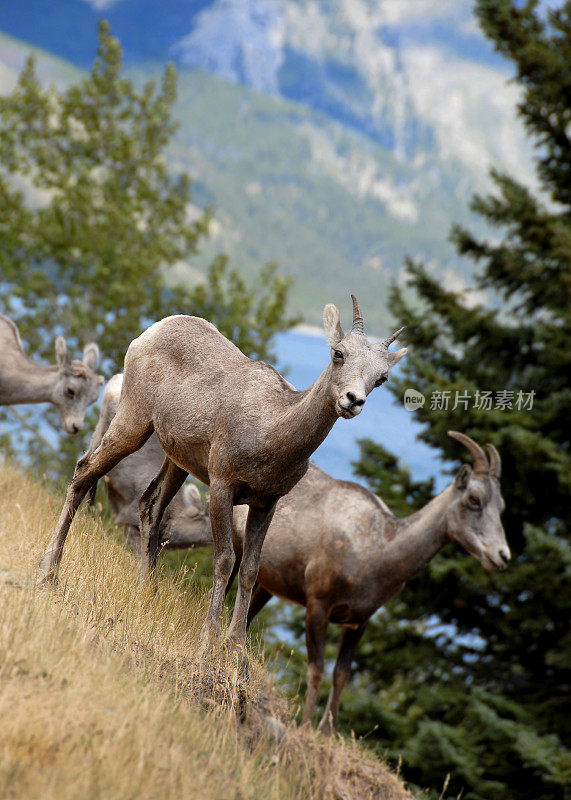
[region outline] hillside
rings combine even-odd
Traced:
[[[152,597],[139,586],[135,560],[101,522],[80,514],[70,535],[59,586],[55,591],[34,589],[29,582],[37,557],[46,544],[63,499],[7,465],[0,466],[2,513],[0,545],[0,718],[0,796],[44,800],[158,799],[243,800],[320,800],[413,800],[398,778],[354,741],[327,739],[289,722],[290,712],[256,655],[250,657],[246,679],[231,658],[220,656],[206,667],[196,660],[197,637],[206,600],[183,571],[175,582],[162,576],[158,597]],[[282,719],[286,732],[279,745],[264,720],[269,713]],[[245,721],[237,724],[236,707],[246,707]]]
[[[367,321],[375,332],[386,333],[385,289],[392,278],[401,276],[406,255],[425,260],[456,289],[464,285],[471,265],[458,262],[446,238],[453,220],[479,230],[467,209],[471,194],[488,188],[487,169],[491,162],[527,179],[528,150],[514,112],[517,90],[506,85],[507,72],[469,25],[469,4],[464,3],[445,25],[437,13],[414,20],[397,15],[377,18],[367,3],[342,3],[343,13],[329,3],[188,3],[166,0],[162,23],[150,3],[121,2],[89,5],[79,0],[57,0],[47,12],[35,9],[35,27],[11,0],[0,8],[0,25],[84,67],[93,61],[97,8],[102,9],[124,44],[129,72],[139,82],[158,75],[166,58],[175,58],[180,70],[179,101],[175,112],[182,125],[170,158],[173,169],[188,171],[195,181],[195,204],[215,207],[212,237],[201,256],[188,265],[177,265],[177,274],[196,281],[211,255],[224,249],[245,274],[252,275],[264,261],[277,260],[281,271],[296,278],[291,307],[317,324],[325,301],[346,302],[347,288],[375,299]],[[0,80],[4,92],[31,45],[0,36]],[[44,52],[37,52],[44,80],[67,81],[78,69]],[[73,42],[61,36],[73,22]],[[188,22],[177,26],[185,7]],[[223,57],[234,52],[229,68]]]

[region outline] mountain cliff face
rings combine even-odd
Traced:
[[[0,6],[0,29],[84,67],[93,61],[97,16],[105,15],[124,46],[126,63],[135,79],[149,78],[169,58],[180,68],[179,137],[172,154],[173,167],[187,169],[195,179],[197,202],[213,202],[217,211],[210,251],[225,248],[246,272],[272,258],[298,281],[294,302],[305,312],[335,295],[337,286],[382,293],[388,280],[400,272],[406,254],[432,261],[435,269],[458,283],[464,280],[446,238],[451,221],[467,222],[470,194],[488,189],[487,171],[492,164],[531,182],[529,148],[514,114],[518,91],[506,82],[509,73],[479,31],[471,14],[471,0],[224,0],[52,0],[49,7],[41,0],[4,0]],[[6,39],[0,57],[6,69]]]
[[[486,171],[491,158],[505,166],[521,169],[521,134],[514,120],[516,88],[506,86],[506,72],[477,28],[471,13],[471,0],[443,0],[437,4],[426,0],[320,0],[216,0],[192,16],[191,31],[170,47],[170,53],[182,63],[201,67],[227,80],[246,85],[262,92],[301,102],[348,127],[357,130],[392,152],[397,162],[403,163],[430,156],[440,159],[457,158],[473,172]]]

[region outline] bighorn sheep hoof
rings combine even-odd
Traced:
[[[43,588],[45,587],[54,588],[57,586],[58,580],[57,574],[51,569],[47,571],[41,568],[41,572],[40,577],[36,580],[34,584],[36,588]]]
[[[266,734],[270,740],[280,745],[286,734],[286,728],[279,720],[267,714],[264,718],[263,723]]]
[[[318,732],[326,736],[330,736],[335,732],[335,728],[329,719],[327,719],[324,717],[318,726]]]
[[[247,679],[248,675],[248,657],[245,642],[240,638],[236,638],[232,636],[226,636],[224,643],[224,648],[229,658],[233,660],[234,663],[236,663],[241,677]]]

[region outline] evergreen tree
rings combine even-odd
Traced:
[[[400,465],[398,459],[380,444],[368,439],[362,439],[357,442],[360,449],[360,459],[352,464],[355,474],[367,480],[370,489],[380,496],[397,516],[405,516],[421,508],[432,498],[434,489],[434,479],[430,477],[429,481],[413,481],[409,469]]]
[[[54,363],[54,336],[63,334],[77,353],[86,341],[97,340],[104,357],[102,368],[107,377],[120,369],[128,343],[153,321],[174,312],[206,316],[251,357],[270,358],[273,335],[298,322],[285,312],[289,282],[276,275],[275,266],[264,267],[253,288],[247,286],[236,271],[229,269],[225,255],[214,260],[203,283],[191,288],[172,283],[168,268],[193,255],[209,224],[208,213],[194,220],[189,217],[190,181],[186,175],[172,176],[164,154],[175,130],[171,112],[176,98],[176,71],[168,65],[158,87],[151,81],[139,90],[122,74],[122,49],[104,21],[100,22],[98,54],[90,74],[66,89],[42,88],[32,58],[28,61],[12,94],[0,99],[0,157],[3,167],[0,184],[0,309],[17,323],[30,355]],[[60,436],[56,412],[49,408],[41,413],[39,429],[37,412],[25,416],[18,408],[19,423],[3,435],[3,448],[16,447],[24,434],[29,457],[41,468],[68,476],[72,462],[87,440]],[[1,415],[7,424],[13,413],[5,410]]]
[[[497,232],[494,240],[484,240],[457,226],[451,234],[459,254],[475,260],[474,288],[487,299],[478,303],[471,291],[456,293],[442,286],[421,263],[408,262],[410,293],[394,287],[390,304],[407,328],[411,350],[393,390],[399,398],[410,385],[423,393],[428,401],[416,414],[426,425],[422,438],[450,461],[466,459],[445,431],[460,429],[481,443],[492,442],[503,456],[502,491],[507,505],[503,520],[513,557],[505,573],[491,575],[454,544],[445,549],[393,604],[379,614],[358,652],[355,681],[343,709],[346,723],[401,761],[405,777],[440,794],[445,774],[451,774],[445,795],[480,800],[551,800],[564,797],[571,780],[571,756],[564,743],[569,733],[569,667],[571,655],[569,576],[571,569],[569,534],[571,395],[571,2],[542,15],[535,0],[522,4],[509,0],[479,0],[475,9],[482,28],[500,52],[514,63],[522,92],[519,113],[535,142],[540,193],[535,193],[510,176],[493,170],[494,194],[474,198],[473,207]],[[376,459],[369,446],[364,449],[358,472],[374,476],[374,489],[388,481],[386,456]]]

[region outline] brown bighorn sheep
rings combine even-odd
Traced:
[[[50,402],[57,406],[61,416],[62,426],[66,432],[74,434],[83,428],[86,407],[97,400],[104,378],[94,373],[99,357],[99,347],[93,342],[85,346],[82,360],[71,360],[64,337],[58,336],[55,345],[57,365],[43,365],[34,361],[24,353],[18,329],[14,322],[0,313],[0,405],[7,405]]]
[[[482,448],[466,435],[451,430],[448,434],[465,445],[473,456],[473,469],[464,464],[450,485],[421,510],[407,517],[398,518],[373,494],[358,484],[334,479],[312,464],[306,475],[278,505],[261,553],[258,577],[248,615],[248,625],[273,595],[306,606],[306,640],[308,657],[307,688],[303,718],[305,723],[312,720],[324,669],[324,653],[326,630],[330,621],[343,626],[331,691],[319,728],[328,732],[335,727],[342,692],[350,671],[353,655],[371,616],[385,603],[400,592],[406,582],[419,573],[449,540],[456,540],[488,570],[503,570],[511,556],[499,516],[504,507],[499,484],[501,464],[497,450],[488,443],[489,466]],[[243,508],[235,508],[235,550],[239,556],[243,546],[245,515]]]
[[[165,459],[165,454],[155,434],[152,434],[142,448],[124,459],[104,477],[107,495],[117,523],[123,528],[129,546],[135,553],[140,554],[140,538],[138,502],[146,488],[159,471]],[[170,550],[197,547],[212,546],[212,537],[207,502],[200,494],[196,486],[186,484],[173,498],[164,513],[160,529],[160,548]],[[112,377],[104,389],[99,420],[90,445],[92,451],[98,447],[116,412],[119,404],[123,376],[119,374]]]
[[[181,315],[169,317],[153,325],[130,344],[125,360],[124,378],[119,408],[98,448],[79,459],[55,533],[40,564],[44,582],[54,580],[69,527],[79,504],[91,486],[125,457],[140,448],[154,431],[167,456],[160,472],[144,493],[140,501],[141,574],[154,576],[160,541],[159,527],[163,512],[189,473],[210,486],[210,515],[214,544],[213,588],[202,634],[204,647],[218,634],[225,589],[235,561],[232,537],[232,508],[239,504],[249,505],[236,603],[226,640],[240,647],[245,639],[247,614],[263,541],[278,499],[289,492],[307,470],[310,455],[326,437],[338,417],[353,418],[362,410],[368,393],[387,379],[389,368],[405,355],[406,349],[390,354],[388,348],[400,331],[379,343],[370,343],[364,334],[362,314],[353,296],[353,326],[346,336],[342,330],[337,309],[332,303],[324,308],[324,324],[331,347],[331,362],[310,389],[297,392],[273,367],[250,360],[206,320]]]

